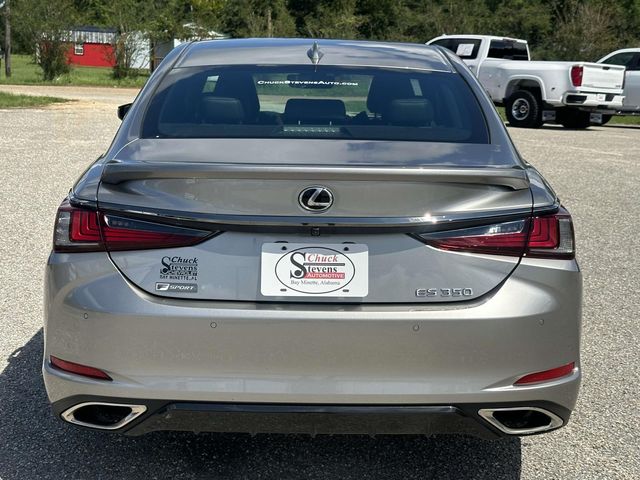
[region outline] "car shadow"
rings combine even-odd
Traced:
[[[517,438],[489,441],[465,437],[444,436],[432,437],[408,436],[316,436],[259,435],[203,434],[156,432],[140,437],[128,437],[86,430],[62,423],[51,415],[40,371],[43,336],[41,330],[25,345],[10,356],[6,369],[0,375],[0,475],[3,480],[62,478],[175,478],[243,478],[282,479],[286,478],[343,479],[355,478],[414,479],[519,479],[521,469],[521,441]]]

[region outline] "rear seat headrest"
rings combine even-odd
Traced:
[[[202,98],[202,119],[203,123],[216,124],[242,124],[244,117],[244,110],[240,100],[234,98],[209,96]]]
[[[298,99],[295,98],[287,100],[284,111],[284,119],[285,123],[303,123],[316,122],[321,123],[338,122],[344,122],[346,118],[346,109],[343,101],[334,99]]]
[[[392,125],[403,126],[428,126],[432,123],[434,114],[432,106],[428,99],[420,98],[410,98],[406,99],[397,99],[391,101],[387,115],[383,117],[386,122]]]

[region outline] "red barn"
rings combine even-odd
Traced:
[[[70,64],[87,66],[102,67],[113,67],[115,64],[115,58],[113,46],[117,30],[87,26],[83,26],[70,31],[68,35],[68,39],[70,43],[68,53],[68,59]]]

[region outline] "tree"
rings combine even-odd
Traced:
[[[361,24],[361,18],[356,14],[357,0],[323,0],[309,4],[314,7],[305,11],[298,22],[298,28],[306,36],[317,38],[342,38],[351,39],[359,37],[359,28]]]
[[[601,3],[593,1],[567,0],[563,1],[557,0],[554,4],[556,22],[553,32],[546,40],[545,56],[560,60],[586,60],[595,61],[605,54],[620,46],[617,29],[617,24],[614,11],[609,3]]]
[[[221,10],[221,25],[225,33],[235,37],[290,37],[296,35],[296,24],[288,10],[286,0],[233,0],[225,3]]]
[[[33,53],[37,64],[42,68],[44,80],[50,81],[65,73],[70,71],[67,55],[70,31],[78,17],[71,0],[57,0],[53,3],[49,0],[22,0],[12,4],[12,24],[20,31],[26,51]]]
[[[91,2],[92,15],[106,26],[116,30],[112,43],[113,59],[113,78],[118,79],[137,76],[138,71],[133,67],[137,58],[148,53],[149,47],[148,41],[144,34],[148,20],[153,13],[152,6],[149,2],[141,2],[137,0],[112,0],[108,1],[94,0],[79,0],[85,2]]]
[[[12,48],[11,27],[11,19],[10,0],[0,1],[0,8],[4,7],[4,16],[5,20],[4,27],[4,34],[5,38],[4,45],[5,74],[7,78],[11,77],[11,52]]]

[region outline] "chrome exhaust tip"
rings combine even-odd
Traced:
[[[144,413],[148,409],[143,405],[139,405],[99,402],[85,402],[76,405],[64,411],[61,415],[62,419],[73,424],[95,429],[108,430],[116,430],[123,427]]]
[[[478,414],[485,420],[503,432],[512,435],[523,435],[543,432],[555,429],[562,426],[564,422],[560,417],[545,409],[537,407],[528,407],[523,407],[495,408],[479,409]]]

